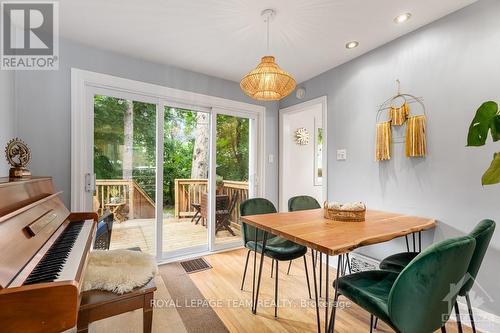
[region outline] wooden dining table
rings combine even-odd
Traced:
[[[257,284],[255,283],[257,248],[254,252],[254,281],[252,289],[252,297],[253,301],[252,312],[256,314],[264,255],[268,234],[273,234],[307,247],[311,249],[312,256],[315,302],[318,333],[321,333],[321,325],[315,261],[315,253],[324,254],[326,259],[325,280],[325,332],[329,331],[329,302],[328,297],[329,279],[329,256],[338,256],[337,273],[337,280],[344,263],[343,256],[360,247],[381,243],[400,237],[412,234],[420,234],[422,231],[436,227],[435,219],[374,210],[367,210],[364,222],[347,222],[335,221],[324,218],[322,209],[300,211],[246,216],[241,216],[242,222],[255,227],[263,233],[261,242],[263,248],[260,259]],[[256,231],[255,239],[256,243],[259,237]],[[336,310],[334,305],[332,311]]]

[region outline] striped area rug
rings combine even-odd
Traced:
[[[188,333],[224,333],[229,331],[211,307],[207,306],[193,306],[193,304],[208,304],[208,303],[179,262],[167,264],[159,266],[159,272],[168,290],[172,299],[176,305],[176,309],[181,318]]]

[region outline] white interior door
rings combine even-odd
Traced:
[[[307,195],[313,197],[321,204],[326,200],[326,133],[325,129],[326,121],[326,101],[319,100],[303,103],[280,111],[280,211],[288,211],[288,201],[292,196]]]

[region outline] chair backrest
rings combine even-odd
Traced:
[[[475,239],[469,236],[449,239],[432,245],[413,259],[399,275],[390,291],[388,305],[389,317],[400,332],[411,333],[426,333],[433,332],[443,326],[450,314],[471,260],[475,245]]]
[[[251,198],[253,199],[248,199],[241,203],[240,208],[240,216],[255,215],[272,213],[276,213],[277,211],[273,203],[266,199],[262,198]],[[255,232],[256,228],[245,223],[241,223],[242,227],[242,234],[245,245],[249,241],[255,241]],[[259,232],[258,236],[258,240],[261,240],[263,237],[263,232]],[[275,237],[271,233],[268,237],[269,238]]]
[[[232,198],[228,207],[228,211],[229,215],[233,215],[232,214],[236,206],[237,202],[239,198],[239,194],[237,193],[235,193]]]
[[[288,211],[292,212],[293,211],[307,210],[312,209],[316,209],[321,208],[320,204],[318,203],[316,199],[310,196],[304,195],[300,196],[297,196],[293,197],[288,200]]]
[[[495,229],[496,224],[493,220],[485,219],[478,223],[478,224],[472,231],[469,235],[476,240],[476,244],[474,252],[470,263],[468,268],[466,280],[461,290],[460,291],[459,295],[465,296],[469,292],[473,285],[487,250]]]

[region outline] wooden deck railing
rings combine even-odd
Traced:
[[[192,204],[195,203],[200,203],[201,201],[202,194],[207,192],[208,184],[208,179],[175,179],[175,187],[174,191],[175,195],[174,201],[175,203],[174,210],[175,218],[189,217],[193,216],[196,211]]]
[[[201,201],[202,194],[208,191],[208,179],[175,179],[175,205],[174,210],[176,218],[193,216],[196,211],[192,204],[200,203]],[[238,224],[239,222],[239,204],[248,198],[248,182],[232,181],[223,181],[218,194],[225,194],[229,196],[229,203],[235,194],[239,195],[236,206],[232,214],[231,222]]]
[[[99,215],[102,215],[108,204],[124,203],[123,208],[121,208],[128,219],[151,218],[155,218],[155,203],[143,189],[133,180],[125,180],[119,179],[105,180],[101,179],[96,181],[96,192],[94,198],[94,210],[96,210]]]
[[[155,218],[155,203],[143,189],[133,180],[123,180],[119,179],[107,180],[96,180],[96,193],[94,197],[95,209],[101,216],[109,204],[123,203],[123,213],[128,219]],[[208,191],[208,179],[175,179],[175,203],[174,210],[176,218],[192,217],[196,211],[192,204],[201,202],[202,194]],[[239,207],[241,202],[245,201],[248,197],[248,182],[232,181],[223,181],[217,193],[228,195],[230,203],[235,194],[239,196],[230,221],[235,224],[239,224]]]

